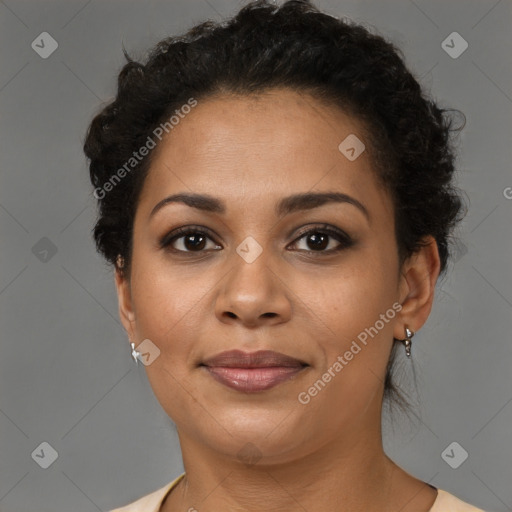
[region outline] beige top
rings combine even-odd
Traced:
[[[160,512],[161,505],[167,495],[179,482],[185,476],[185,472],[170,483],[159,489],[123,507],[112,510],[109,512]],[[429,512],[486,512],[460,500],[455,496],[443,490],[439,489],[437,498]]]

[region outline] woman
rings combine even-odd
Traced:
[[[405,401],[393,382],[393,362],[399,348],[411,358],[412,339],[430,315],[437,279],[445,270],[449,256],[448,237],[461,216],[463,202],[452,184],[454,157],[450,143],[452,123],[445,112],[425,97],[393,45],[355,24],[322,13],[309,2],[295,0],[277,6],[265,1],[252,2],[226,23],[204,22],[183,36],[164,39],[152,50],[146,65],[129,60],[119,75],[117,98],[92,121],[84,147],[100,211],[94,234],[98,249],[114,267],[120,314],[135,361],[143,361],[153,392],[177,428],[186,473],[164,487],[116,511],[329,511],[474,512],[478,509],[404,471],[384,453],[381,435],[382,400]]]

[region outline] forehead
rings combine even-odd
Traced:
[[[355,160],[351,160],[338,148],[344,140],[365,142],[365,132],[362,124],[336,107],[325,104],[306,94],[302,94],[286,89],[275,89],[263,94],[248,96],[217,96],[201,101],[173,127],[158,145],[152,165],[142,191],[140,205],[146,209],[166,196],[177,191],[205,193],[222,198],[227,204],[248,203],[253,199],[261,204],[261,199],[279,198],[293,191],[331,190],[351,194],[361,200],[376,204],[380,201],[384,209],[389,209],[389,199],[378,185],[371,163],[369,153],[365,149]]]

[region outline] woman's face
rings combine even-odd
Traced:
[[[404,338],[403,312],[397,313],[410,288],[399,274],[392,201],[373,175],[367,150],[354,159],[361,147],[351,138],[344,154],[338,147],[350,135],[365,143],[361,125],[341,112],[289,90],[275,90],[259,97],[219,97],[200,102],[162,141],[141,193],[134,222],[132,267],[129,281],[116,275],[122,320],[136,346],[150,339],[147,376],[159,402],[175,423],[181,438],[233,457],[250,444],[269,462],[286,461],[332,443],[349,445],[365,429],[379,429],[384,375],[394,337]],[[289,377],[265,390],[242,387],[253,370],[240,370],[231,387],[217,380],[214,372],[228,374],[234,370],[209,370],[201,364],[219,353],[235,349],[247,352],[274,350],[308,364],[301,369],[275,371]],[[208,196],[209,201],[195,201],[196,207],[177,201],[161,202],[175,194]],[[306,194],[340,194],[337,200],[289,198]],[[190,228],[190,234],[176,234],[177,228]],[[197,233],[197,227],[208,233]]]

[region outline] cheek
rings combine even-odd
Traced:
[[[135,251],[133,257],[132,293],[137,335],[140,340],[148,338],[158,346],[164,359],[171,357],[176,361],[176,354],[187,349],[190,345],[189,340],[193,339],[197,329],[201,324],[199,317],[199,312],[204,305],[202,300],[212,286],[205,277],[205,273],[200,271],[199,267],[192,271],[176,265],[172,266],[161,256],[147,253],[141,251],[137,255]]]
[[[317,321],[319,328],[325,326],[328,335],[322,339],[317,338],[324,355],[322,363],[318,369],[320,375],[327,370],[342,356],[343,371],[336,373],[344,377],[333,380],[344,386],[338,388],[339,392],[365,388],[370,392],[379,384],[378,376],[383,377],[391,348],[393,336],[393,327],[397,313],[393,306],[397,307],[396,300],[397,277],[393,271],[395,263],[392,257],[375,249],[359,255],[353,262],[328,279],[317,280],[315,286],[309,288],[309,294],[305,287],[301,294]]]
[[[204,297],[208,290],[204,278],[188,279],[174,269],[170,273],[169,268],[164,268],[157,265],[138,267],[143,269],[132,283],[136,320],[136,329],[139,342],[149,338],[159,349],[159,356],[149,365],[145,367],[147,377],[156,397],[171,418],[184,425],[195,415],[199,416],[202,411],[196,410],[192,415],[190,394],[195,392],[194,384],[190,379],[190,366],[194,358],[197,340],[201,338],[200,328],[204,323],[204,315],[200,313],[204,306]]]
[[[362,252],[353,257],[350,262],[333,270],[304,279],[304,276],[296,282],[296,295],[308,305],[314,315],[319,319],[336,334],[353,337],[366,328],[374,324],[393,304],[396,299],[397,282],[393,270],[393,260],[372,250]]]

